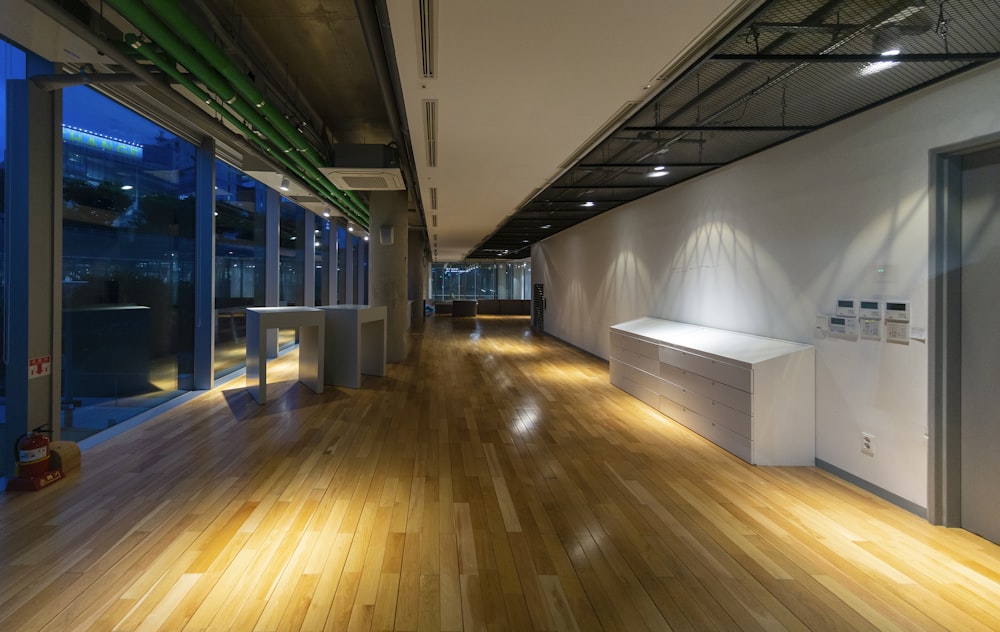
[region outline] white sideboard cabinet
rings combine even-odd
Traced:
[[[815,465],[815,354],[813,346],[723,330],[647,317],[613,325],[610,329],[610,375],[611,383],[746,461],[759,465]]]

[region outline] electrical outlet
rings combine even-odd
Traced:
[[[862,454],[873,458],[875,454],[874,436],[868,433],[862,433],[862,445],[861,450]]]

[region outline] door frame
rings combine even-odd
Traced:
[[[960,527],[962,514],[961,455],[961,298],[962,242],[961,220],[962,212],[962,160],[965,155],[1000,147],[1000,132],[930,150],[930,184],[929,188],[930,226],[928,321],[928,497],[927,516],[930,523],[951,527]]]

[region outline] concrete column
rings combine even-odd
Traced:
[[[214,345],[217,322],[214,303],[215,291],[215,180],[215,141],[206,137],[197,149],[196,162],[195,252],[194,285],[194,388],[201,390],[211,389],[214,383]]]
[[[321,295],[319,299],[319,305],[332,305],[337,303],[337,274],[338,256],[337,223],[331,219],[327,221],[317,220],[323,227],[322,232],[323,254],[323,266],[321,284]]]
[[[265,212],[265,306],[279,306],[280,261],[280,194],[269,187],[266,191]],[[275,358],[278,354],[278,339],[276,330],[268,330],[267,335],[266,346],[268,358]]]
[[[51,424],[54,438],[60,437],[62,353],[62,141],[57,122],[61,120],[61,93],[41,90],[27,80],[8,80],[7,84],[6,213],[7,247],[6,277],[4,301],[6,314],[3,355],[6,366],[6,418],[0,426],[2,450],[0,477],[13,474],[13,457],[11,447],[20,435],[36,427]],[[52,67],[32,68],[29,58],[29,73],[52,73]]]
[[[405,360],[407,352],[407,258],[408,249],[407,198],[405,191],[373,192],[370,202],[369,304],[373,306],[387,306],[387,362],[399,362]]]
[[[352,232],[348,232],[345,241],[345,291],[344,298],[345,304],[353,304],[357,303],[357,297],[355,292],[355,288],[357,277],[355,270],[355,256],[358,240]]]
[[[410,313],[410,330],[418,330],[422,327],[424,319],[423,305],[427,295],[429,262],[427,257],[425,248],[426,242],[424,229],[415,228],[408,231],[408,257],[407,292],[408,300],[412,301]]]
[[[302,244],[304,249],[303,280],[303,306],[316,306],[315,286],[316,264],[316,251],[315,244],[319,239],[316,233],[317,219],[315,214],[306,208],[304,214],[304,238]]]

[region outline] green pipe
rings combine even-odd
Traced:
[[[188,16],[177,3],[171,0],[146,0],[146,2],[174,32],[182,35],[186,42],[216,69],[236,90],[259,110],[314,168],[322,167],[323,163],[316,154],[315,150],[283,115],[273,105],[268,102],[260,91],[248,78]],[[367,215],[367,210],[362,202],[352,193],[345,193],[345,199],[361,213]],[[338,194],[344,194],[331,183],[330,185]]]
[[[141,30],[189,71],[194,76],[203,82],[231,108],[241,115],[270,141],[278,152],[291,155],[293,160],[326,191],[335,199],[344,201],[339,207],[347,206],[356,212],[366,223],[368,215],[367,209],[356,198],[346,195],[328,181],[311,161],[293,146],[280,142],[284,135],[274,128],[257,110],[254,106],[242,101],[223,76],[183,42],[138,0],[108,0],[110,5]],[[278,120],[290,126],[283,116],[277,116]],[[256,134],[251,133],[250,138],[256,138]],[[203,96],[193,94],[204,100]],[[229,66],[233,65],[226,60]]]
[[[136,51],[159,69],[192,93],[197,98],[207,104],[229,122],[246,135],[247,139],[272,156],[300,178],[307,179],[301,169],[286,158],[283,152],[274,153],[273,148],[256,135],[251,128],[177,69],[175,64],[168,60],[151,46],[144,43],[135,35],[130,33],[125,35],[125,42],[128,47]],[[361,220],[347,204],[324,191],[318,191],[321,197],[328,201],[357,223],[364,225]]]

